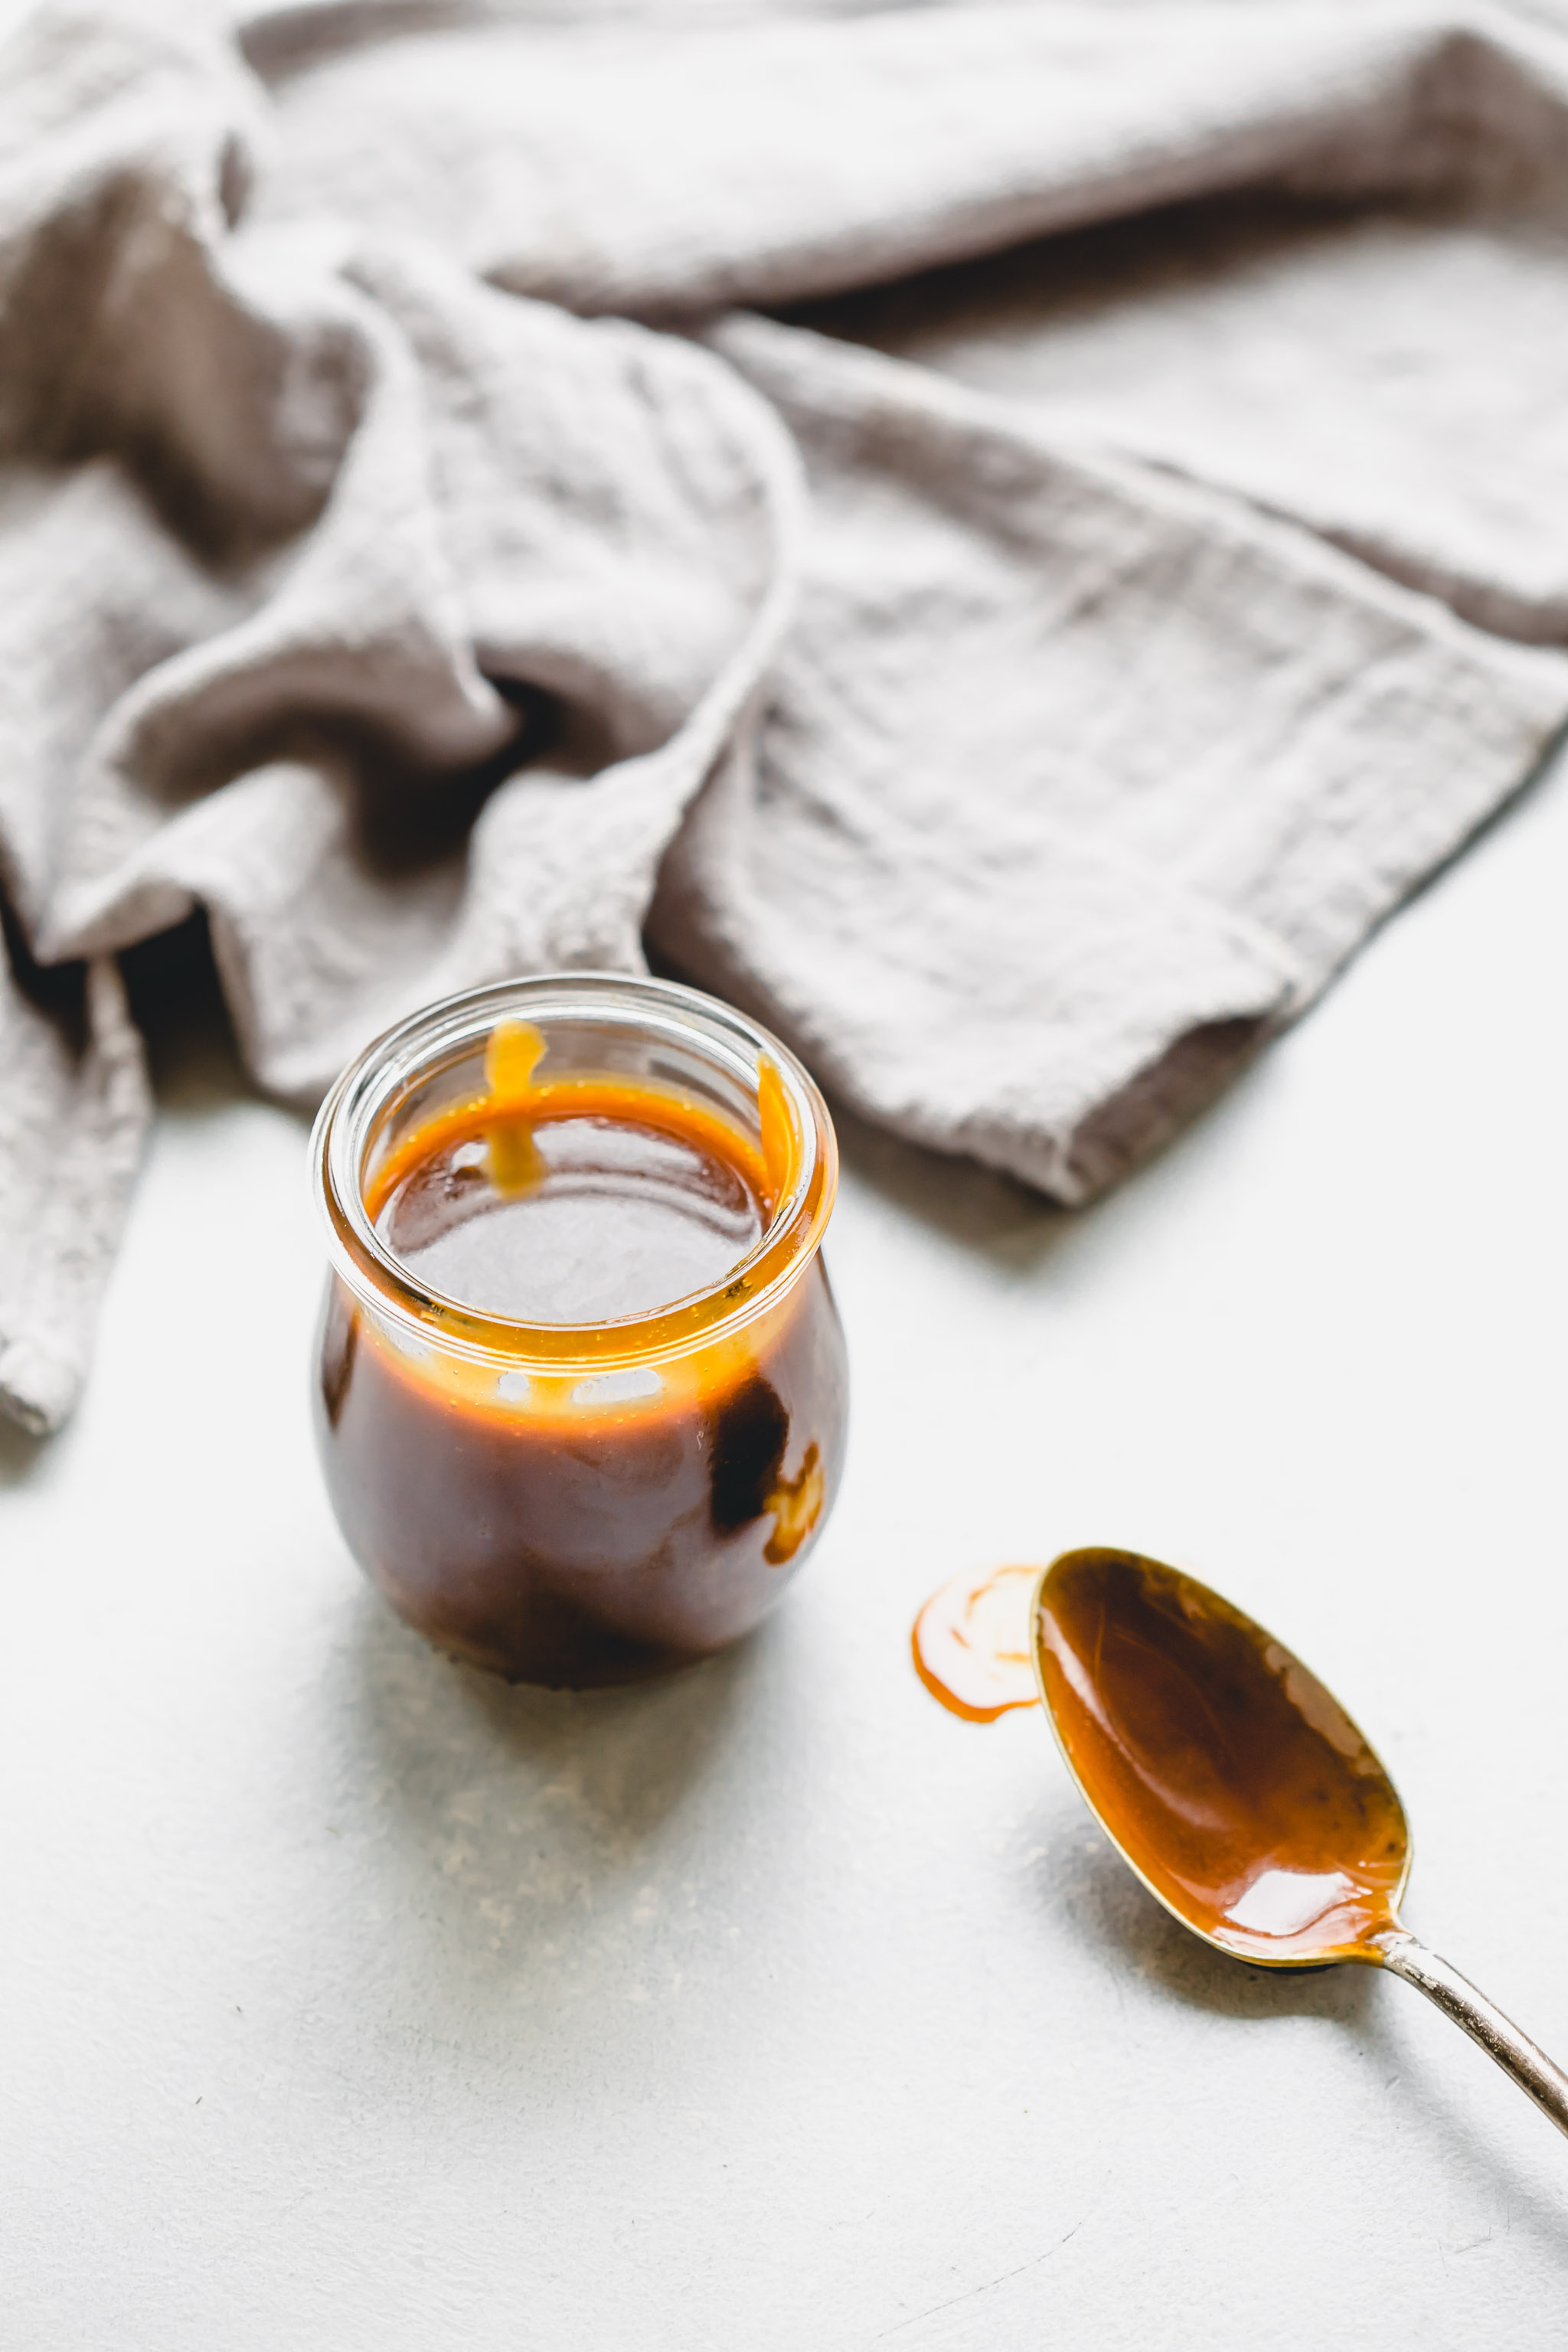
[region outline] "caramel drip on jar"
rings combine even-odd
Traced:
[[[793,1187],[800,1164],[800,1142],[795,1131],[789,1099],[779,1071],[771,1060],[763,1056],[758,1065],[758,1104],[761,1147],[770,1210],[775,1213]]]
[[[486,1140],[489,1172],[497,1191],[510,1198],[524,1194],[543,1181],[546,1171],[526,1108],[534,1070],[545,1053],[545,1043],[538,1029],[521,1021],[503,1021],[491,1031],[485,1053],[485,1077],[492,1103]]]

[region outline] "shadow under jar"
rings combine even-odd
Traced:
[[[328,1486],[342,1529],[360,1564],[407,1621],[441,1650],[515,1680],[582,1687],[626,1680],[709,1654],[748,1633],[769,1609],[824,1525],[840,1478],[847,1413],[844,1340],[819,1252],[837,1180],[835,1138],[823,1099],[800,1063],[758,1025],[698,992],[662,982],[576,973],[499,983],[433,1005],[382,1036],[348,1068],[323,1106],[311,1148],[331,1255],[315,1385],[316,1425]]]

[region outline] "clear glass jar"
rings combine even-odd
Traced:
[[[336,1517],[359,1563],[406,1620],[443,1651],[514,1679],[575,1687],[621,1681],[710,1653],[751,1631],[774,1601],[824,1526],[839,1482],[847,1428],[844,1340],[819,1252],[837,1181],[836,1140],[822,1096],[795,1057],[753,1022],[689,988],[612,975],[571,973],[499,983],[434,1004],[378,1038],[345,1072],[322,1107],[311,1148],[331,1255],[314,1392],[320,1450]],[[484,1103],[495,1040],[519,1024],[542,1045],[542,1078],[515,1117],[536,1121],[545,1100],[617,1089],[733,1135],[759,1170],[760,1239],[719,1281],[629,1317],[592,1322],[516,1321],[426,1286],[394,1252],[378,1220],[380,1186],[422,1135]]]

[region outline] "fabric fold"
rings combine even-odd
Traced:
[[[1567,586],[1550,531],[1568,364],[1520,310],[1566,272],[1568,29],[1543,11],[1392,0],[829,6],[530,5],[294,6],[175,22],[145,0],[44,0],[0,51],[0,872],[9,948],[0,996],[0,1410],[45,1429],[70,1408],[150,1111],[115,957],[202,908],[246,1063],[262,1087],[307,1104],[374,1030],[437,993],[523,970],[664,961],[776,1023],[846,1102],[920,1143],[975,1155],[1069,1202],[1092,1199],[1194,1111],[1522,782],[1568,717]],[[1452,406],[1457,366],[1489,429],[1474,436]]]
[[[99,960],[59,981],[33,971],[26,986],[0,964],[0,1410],[35,1434],[57,1427],[79,1395],[101,1293],[121,1231],[150,1111],[144,1056],[114,961]]]
[[[1072,1202],[1103,1188],[1233,1073],[1241,1052],[1309,1001],[1363,935],[1522,778],[1568,716],[1568,660],[1493,641],[1300,530],[1158,472],[1053,442],[1038,422],[925,372],[763,320],[734,320],[714,341],[784,414],[806,457],[810,502],[799,614],[752,733],[713,782],[666,859],[651,933],[672,961],[775,1020],[848,1102],[916,1141],[977,1157]]]

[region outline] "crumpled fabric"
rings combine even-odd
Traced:
[[[203,909],[240,1049],[261,1087],[307,1104],[374,1032],[426,1000],[514,971],[660,963],[754,1010],[801,1051],[841,1102],[918,1143],[975,1156],[1071,1204],[1092,1198],[1192,1114],[1529,775],[1568,716],[1567,385],[1568,19],[1551,8],[1021,1],[873,7],[372,1],[243,12],[49,0],[0,49],[0,861],[9,952],[0,971],[0,1410],[47,1430],[76,1399],[150,1108],[117,955]]]

